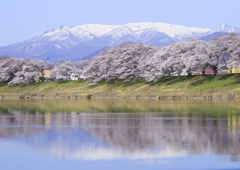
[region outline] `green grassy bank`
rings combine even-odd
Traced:
[[[86,81],[51,82],[36,83],[28,84],[20,84],[22,85],[8,87],[7,84],[0,84],[0,98],[4,99],[7,98],[34,98],[97,98],[122,98],[145,99],[155,99],[159,100],[170,99],[205,99],[209,100],[214,99],[240,99],[240,74],[234,74],[232,75],[220,75],[215,77],[211,75],[205,76],[192,76],[191,78],[183,77],[166,77],[162,78],[157,82],[153,82],[149,83],[144,81],[131,82],[115,81],[108,82],[104,81],[95,86],[88,87]]]

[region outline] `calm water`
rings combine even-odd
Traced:
[[[74,170],[85,169],[110,170],[151,169],[240,169],[240,103],[232,101],[219,102],[169,101],[121,101],[113,100],[109,101],[95,100],[45,100],[41,101],[0,101],[0,170],[44,170],[53,169],[60,170],[65,169]]]

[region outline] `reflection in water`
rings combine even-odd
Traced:
[[[168,158],[191,155],[210,153],[230,156],[230,161],[239,161],[240,149],[240,117],[237,113],[227,112],[218,116],[212,112],[195,112],[163,112],[131,113],[84,113],[78,114],[75,112],[40,112],[28,111],[12,109],[6,109],[0,113],[0,139],[4,140],[20,142],[45,151],[56,157],[68,159],[98,160],[107,159],[145,159]]]

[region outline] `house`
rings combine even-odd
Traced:
[[[73,81],[77,81],[79,77],[79,74],[73,73],[72,72],[70,79]]]
[[[43,72],[43,76],[42,73],[38,73],[40,74],[36,76],[35,79],[36,82],[39,82],[41,77],[42,77],[46,80],[50,79],[50,77],[51,71],[49,70],[44,70]]]
[[[207,68],[206,70],[205,68],[205,74],[208,75],[213,75],[214,73],[214,72],[211,68]],[[219,69],[218,74],[227,74],[227,70],[220,70]],[[196,75],[201,75],[202,74],[202,70],[198,69],[200,70],[196,70]]]
[[[228,74],[233,74],[240,73],[240,67],[236,69],[235,67],[233,68],[232,69],[232,73],[230,73],[229,69],[227,72]]]
[[[85,77],[83,74],[83,70],[80,70],[79,73],[80,73],[79,76],[80,79],[84,79]]]
[[[218,74],[227,74],[229,72],[226,70],[220,70],[219,69]]]

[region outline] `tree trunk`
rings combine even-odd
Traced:
[[[45,81],[45,77],[39,77],[39,79],[42,83],[43,82]]]
[[[178,72],[178,77],[180,77],[181,76],[181,72],[179,70]]]
[[[40,72],[39,79],[40,83],[41,82],[45,81],[44,72],[44,70],[41,70]],[[40,75],[41,75],[41,76],[40,77]]]
[[[232,69],[228,69],[229,73],[232,74]]]
[[[171,73],[168,73],[169,78],[171,75]]]
[[[187,70],[188,79],[189,78],[192,76],[192,71],[190,70],[191,69]]]
[[[214,76],[218,75],[218,71],[216,66],[214,66],[212,67],[214,74]]]
[[[205,76],[206,75],[205,70],[206,69],[202,70],[202,76]]]

